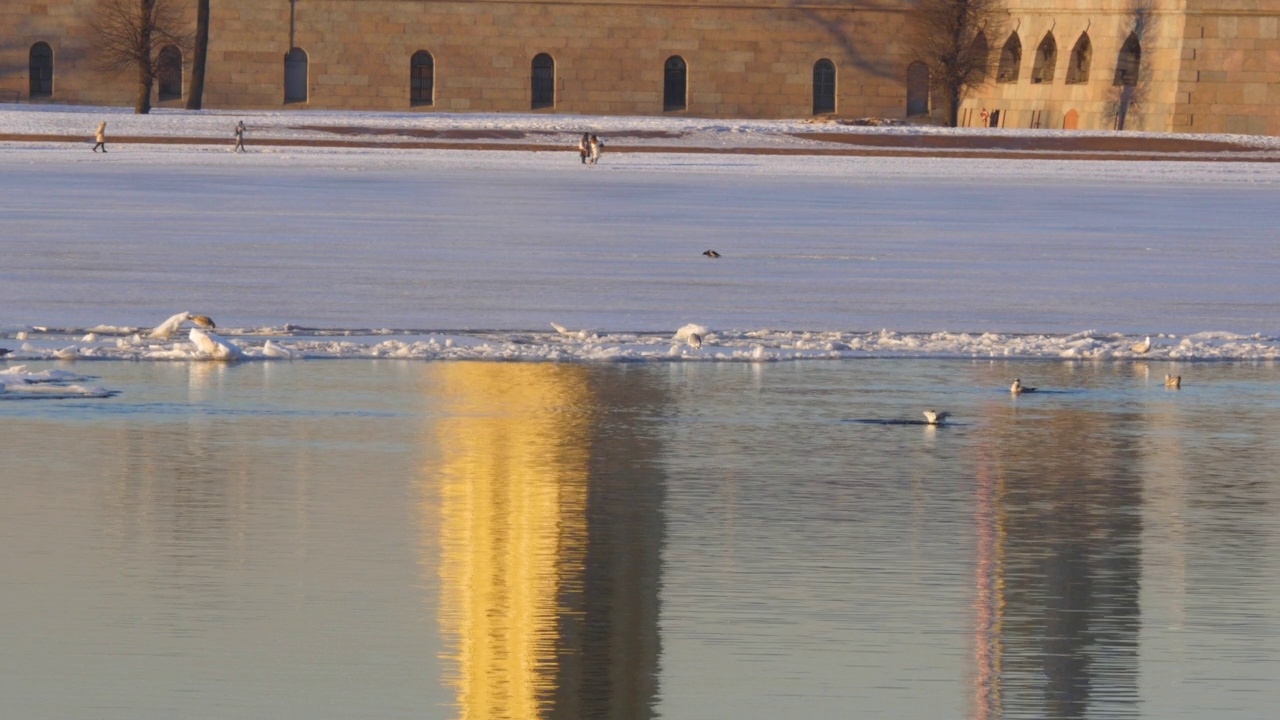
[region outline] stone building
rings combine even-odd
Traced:
[[[928,91],[928,70],[914,59],[904,39],[909,0],[237,0],[213,0],[204,103],[205,108],[304,108],[448,112],[528,112],[764,118],[941,116]],[[985,29],[981,38],[991,49],[996,76],[962,103],[961,125],[1280,134],[1280,0],[1008,0],[1005,26]],[[92,18],[99,0],[6,0],[0,6],[0,102],[132,105],[133,78],[105,75],[94,68]],[[182,107],[191,57],[175,47],[164,50],[172,61],[155,88],[158,107]],[[193,28],[196,0],[166,0],[180,4]]]

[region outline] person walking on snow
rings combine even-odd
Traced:
[[[243,120],[240,120],[235,127],[234,131],[235,143],[233,150],[233,152],[245,152],[244,139],[245,126]]]
[[[105,132],[106,120],[99,123],[96,133],[96,143],[92,151],[97,152],[98,148],[101,148],[104,153],[107,152],[105,145]]]
[[[582,137],[580,140],[578,148],[580,152],[581,163],[586,165],[590,152],[590,142],[588,133],[583,133]]]
[[[591,134],[589,143],[591,160],[591,164],[597,164],[599,157],[601,148],[603,144],[596,135]]]

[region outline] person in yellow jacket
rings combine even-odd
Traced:
[[[96,133],[96,143],[92,151],[97,152],[98,148],[101,148],[104,153],[107,152],[105,145],[105,132],[106,120],[99,123]]]

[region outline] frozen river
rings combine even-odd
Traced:
[[[230,328],[294,325],[329,328],[547,330],[549,322],[604,331],[673,331],[689,322],[723,330],[1073,333],[1088,330],[1136,334],[1220,332],[1280,336],[1280,246],[1275,241],[1274,210],[1280,167],[1254,164],[1061,162],[735,156],[607,155],[598,167],[582,167],[571,153],[348,151],[249,154],[129,146],[108,158],[74,150],[6,149],[0,152],[0,327],[126,325],[148,327],[183,309],[209,315]],[[706,248],[722,253],[720,261],[702,256]]]

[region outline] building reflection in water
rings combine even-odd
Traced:
[[[1027,717],[1076,718],[1090,714],[1091,704],[1105,703],[1110,718],[1137,714],[1142,524],[1142,451],[1129,431],[1141,420],[1126,415],[1075,408],[1037,409],[1020,418],[1017,403],[999,402],[987,406],[985,419],[992,427],[989,440],[977,448],[975,603],[975,718]]]
[[[424,471],[424,490],[438,494],[439,520],[440,620],[450,678],[462,718],[648,718],[657,697],[659,584],[664,482],[656,468],[656,443],[637,429],[636,414],[661,401],[661,392],[639,374],[617,383],[625,369],[549,364],[447,363],[431,367],[432,392],[444,407],[432,433],[439,443],[438,465]],[[610,421],[620,414],[628,416],[626,425]]]

